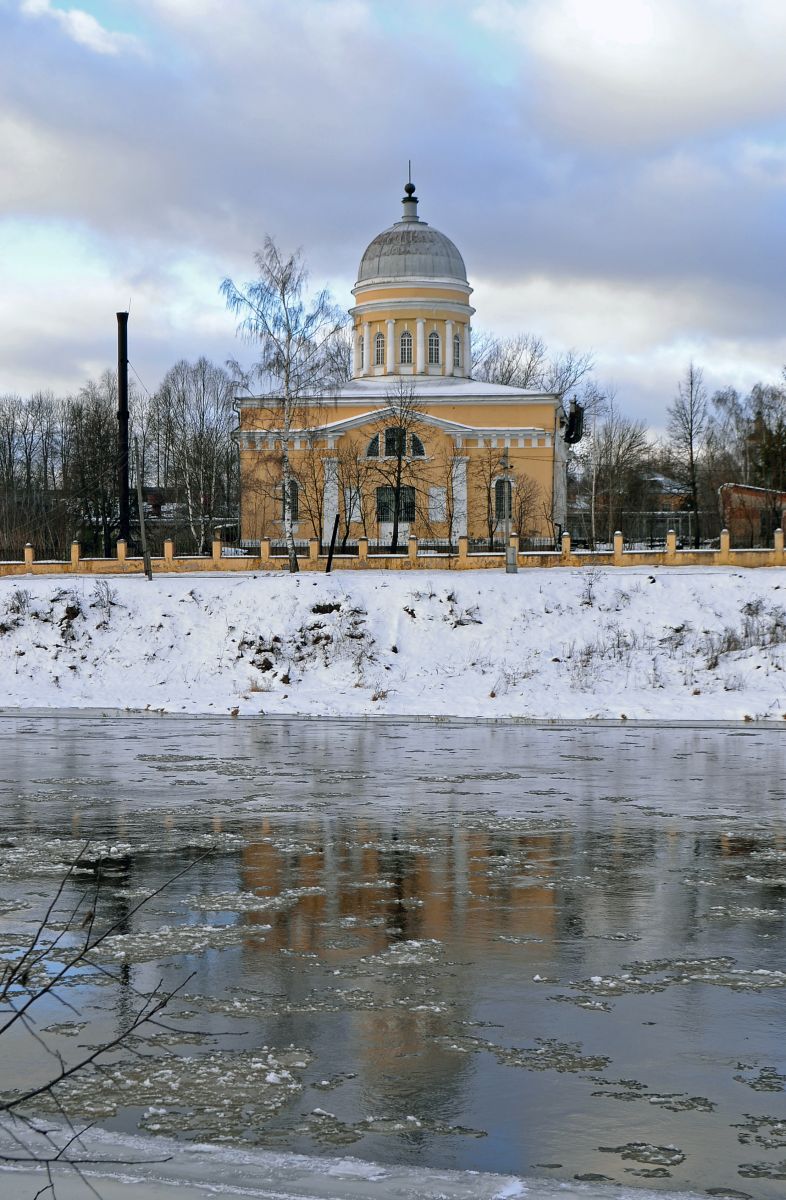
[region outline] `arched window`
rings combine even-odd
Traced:
[[[440,361],[440,336],[434,329],[429,335],[428,340],[428,359],[429,365],[439,365]]]
[[[412,457],[425,457],[425,450],[421,440],[417,435],[413,434],[411,436],[411,451]]]
[[[512,485],[510,480],[498,479],[495,483],[495,515],[497,520],[504,520],[512,516]]]
[[[406,431],[403,427],[393,426],[385,429],[385,457],[399,457],[405,455],[406,451]]]
[[[461,338],[459,334],[455,334],[453,340],[453,364],[454,368],[461,368]]]
[[[293,522],[298,520],[299,506],[299,491],[297,482],[293,478],[289,484],[289,505],[291,518]],[[285,487],[282,483],[281,492],[281,502],[282,520],[286,520],[286,494]]]
[[[413,361],[413,341],[411,333],[406,330],[401,334],[400,341],[400,362],[404,365],[411,365]]]
[[[365,366],[365,341],[362,334],[358,341],[358,356],[359,364],[361,371]]]
[[[379,434],[375,434],[369,442],[366,454],[367,457],[379,457]]]
[[[375,348],[375,365],[380,366],[384,365],[385,357],[385,340],[384,336],[381,332],[376,334],[374,342]]]

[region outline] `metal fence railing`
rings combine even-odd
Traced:
[[[54,562],[69,561],[71,556],[71,542],[61,543],[43,542],[34,545],[34,553],[37,561],[49,561]],[[13,542],[5,544],[0,544],[0,562],[24,562],[25,542]]]
[[[454,555],[458,554],[458,544],[448,540],[432,539],[418,539],[418,553],[446,555]]]
[[[289,552],[287,544],[285,540],[277,540],[270,543],[270,553],[271,557],[288,557]],[[296,553],[298,557],[307,557],[309,554],[309,541],[295,540],[294,543]]]

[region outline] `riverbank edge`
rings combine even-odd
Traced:
[[[786,734],[786,718],[780,721],[751,719],[730,720],[726,719],[669,720],[640,718],[536,718],[520,716],[495,717],[440,714],[395,714],[375,713],[346,715],[301,713],[240,713],[233,717],[230,713],[178,712],[144,709],[123,709],[96,707],[0,707],[0,719],[96,719],[145,719],[225,721],[246,721],[275,723],[308,722],[345,724],[405,724],[420,723],[440,725],[472,725],[479,724],[544,728],[617,727],[675,729],[726,729],[740,731],[780,730]]]

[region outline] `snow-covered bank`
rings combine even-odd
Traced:
[[[241,1196],[251,1200],[513,1200],[654,1200],[691,1200],[690,1193],[654,1193],[645,1189],[516,1177],[482,1172],[443,1170],[365,1162],[353,1157],[320,1158],[288,1153],[180,1143],[164,1138],[151,1139],[90,1129],[79,1142],[78,1158],[106,1160],[105,1165],[90,1161],[83,1169],[87,1183],[81,1181],[70,1171],[59,1167],[55,1173],[58,1200],[89,1200],[91,1184],[105,1200],[207,1200],[211,1197]],[[41,1171],[0,1168],[0,1199],[19,1200],[33,1196],[46,1180]],[[21,1148],[0,1130],[0,1148],[16,1155]],[[35,1138],[27,1127],[22,1131],[27,1147],[35,1146]]]
[[[779,569],[555,569],[503,572],[337,572],[331,575],[235,575],[89,578],[42,577],[0,580],[0,706],[40,708],[106,708],[216,714],[296,714],[342,716],[381,714],[559,719],[782,720],[786,711],[786,572]]]

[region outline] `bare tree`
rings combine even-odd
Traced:
[[[584,437],[575,455],[577,494],[587,512],[589,521],[588,538],[594,549],[599,537],[599,525],[605,525],[605,540],[610,541],[613,534],[622,524],[622,512],[637,494],[650,450],[644,423],[627,417],[620,410],[613,390],[604,391],[591,383],[584,388],[583,399],[588,416]]]
[[[462,495],[457,481],[466,464],[467,459],[465,450],[457,446],[454,440],[445,440],[432,459],[430,475],[433,483],[429,489],[427,502],[423,507],[426,526],[433,537],[446,538],[450,554],[452,555],[461,526],[466,527],[466,495]]]
[[[172,988],[166,988],[161,981],[149,990],[133,989],[139,1003],[125,1016],[115,1034],[79,1048],[80,1052],[68,1062],[61,1052],[50,1045],[37,1020],[43,1004],[55,1000],[80,1015],[62,993],[78,973],[90,969],[114,979],[113,971],[93,956],[109,938],[123,930],[130,917],[211,853],[207,851],[193,859],[185,867],[118,917],[103,923],[100,916],[104,857],[90,855],[90,842],[83,844],[61,879],[34,932],[20,950],[6,950],[0,963],[0,1039],[11,1039],[23,1029],[53,1063],[49,1072],[15,1090],[0,1092],[0,1127],[17,1149],[13,1153],[0,1150],[0,1159],[8,1164],[42,1166],[47,1182],[35,1195],[56,1198],[55,1168],[65,1166],[76,1172],[90,1191],[96,1193],[81,1169],[96,1161],[82,1150],[79,1140],[91,1126],[76,1127],[60,1099],[58,1088],[74,1078],[99,1070],[125,1047],[138,1057],[144,1054],[133,1042],[138,1032],[155,1027],[171,1033],[173,1026],[161,1023],[161,1014],[193,975]],[[43,1126],[29,1115],[30,1106],[43,1104],[60,1115],[66,1128],[63,1134]],[[76,897],[68,896],[69,889],[88,872],[93,876],[87,886],[79,886]],[[116,1164],[127,1160],[101,1159]]]
[[[544,501],[542,490],[535,480],[523,472],[510,472],[512,515],[515,529],[521,538],[533,537],[538,525],[538,516],[543,515],[553,529],[551,504]]]
[[[524,333],[501,338],[493,334],[481,334],[475,339],[473,358],[475,378],[518,388],[541,390],[563,396],[574,389],[588,376],[593,366],[593,354],[572,349],[551,356],[543,339],[530,333]]]
[[[480,335],[473,345],[473,367],[475,377],[495,383],[523,388],[539,388],[548,367],[547,349],[543,340],[536,335],[524,333],[507,337],[498,337],[494,335]]]
[[[158,415],[169,427],[162,432],[170,460],[171,477],[199,554],[206,551],[214,519],[219,512],[227,512],[236,505],[235,455],[230,436],[235,422],[230,381],[226,372],[203,357],[193,364],[182,360],[168,371],[159,390]]]
[[[292,468],[292,475],[298,486],[298,505],[310,523],[313,535],[322,543],[325,511],[325,451],[319,447],[319,439],[316,429],[312,426],[304,434],[305,448],[301,443],[301,449]]]
[[[341,524],[341,548],[345,547],[350,536],[352,523],[359,524],[363,531],[364,536],[368,537],[368,521],[369,513],[368,486],[372,471],[370,461],[364,453],[358,453],[359,447],[356,441],[347,441],[340,442],[336,450],[335,455]]]
[[[502,455],[498,448],[486,446],[480,454],[474,456],[470,464],[470,472],[471,486],[477,497],[479,506],[484,515],[484,521],[489,547],[493,548],[493,540],[498,524],[496,497],[496,483],[502,469]]]
[[[89,381],[69,404],[68,420],[70,428],[68,457],[64,463],[64,490],[76,507],[83,523],[89,530],[92,538],[100,542],[101,552],[108,558],[112,550],[112,538],[118,527],[117,453],[117,380],[114,372],[105,371],[98,382]]]
[[[371,426],[371,444],[373,448],[368,455],[370,469],[381,485],[386,489],[384,502],[387,513],[387,522],[392,524],[391,549],[395,552],[398,547],[399,526],[402,520],[415,520],[418,492],[422,487],[424,450],[422,439],[424,414],[414,381],[401,376],[387,392],[385,408]]]
[[[701,458],[705,447],[708,430],[709,418],[706,390],[703,383],[703,372],[692,361],[686,369],[684,379],[679,383],[677,397],[667,410],[668,418],[667,431],[670,446],[683,479],[689,491],[690,505],[695,516],[694,543],[697,549],[701,543],[699,499],[699,475]]]
[[[227,277],[220,287],[228,308],[238,319],[238,334],[260,344],[260,358],[253,375],[264,387],[271,429],[275,431],[280,441],[283,521],[291,571],[298,571],[292,516],[292,486],[294,479],[290,454],[293,430],[298,427],[298,418],[310,401],[335,384],[346,366],[339,344],[346,319],[324,289],[308,301],[306,297],[308,277],[301,251],[284,255],[273,239],[266,236],[263,250],[254,256],[259,278],[239,288]]]

